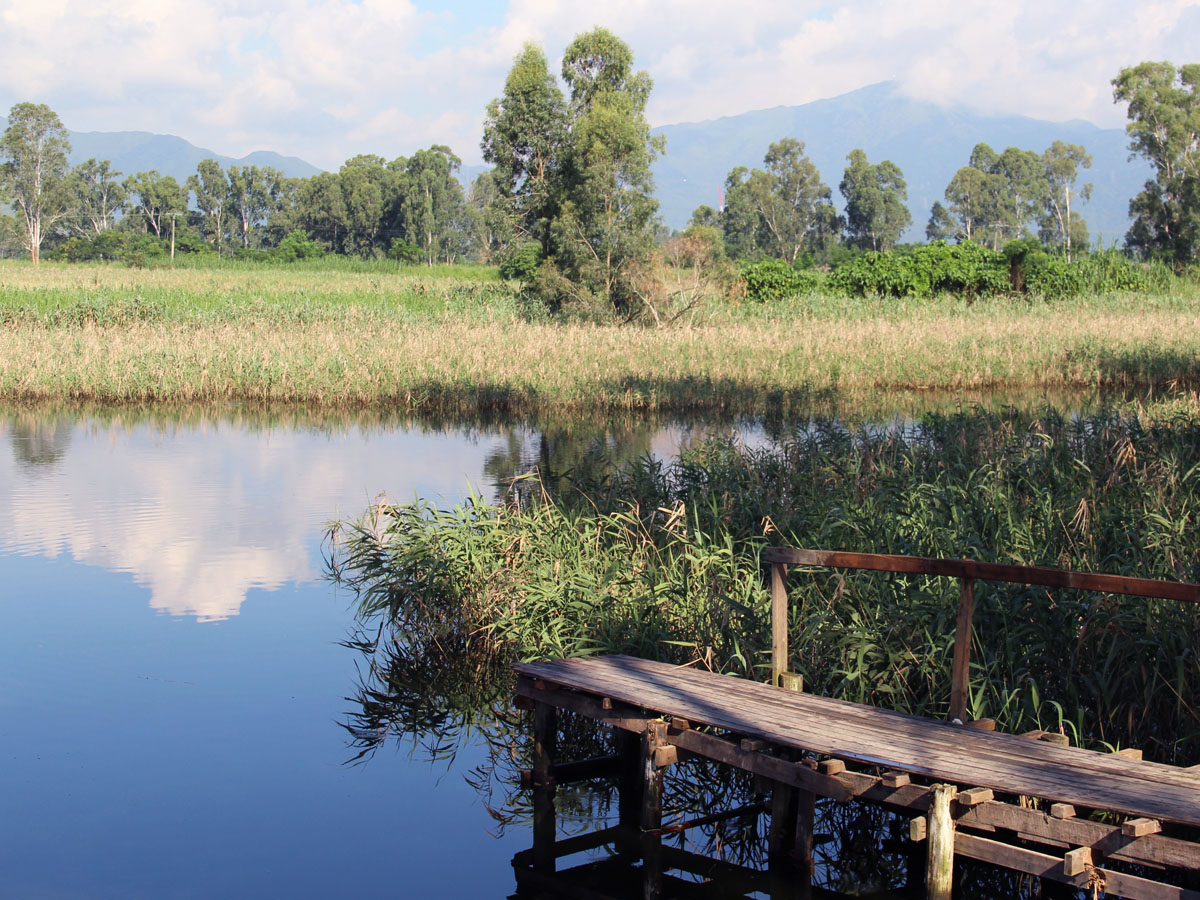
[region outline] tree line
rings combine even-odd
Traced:
[[[339,170],[305,178],[290,178],[273,168],[253,165],[224,167],[215,159],[204,159],[184,182],[152,170],[122,177],[109,161],[88,160],[71,168],[67,161],[70,145],[67,131],[55,113],[44,104],[18,103],[10,111],[8,128],[0,142],[0,189],[14,211],[0,222],[5,243],[23,249],[37,263],[45,246],[52,246],[69,259],[116,258],[131,247],[162,247],[165,253],[209,251],[224,256],[281,247],[293,257],[330,252],[366,256],[388,254],[409,262],[433,263],[460,259],[472,250],[475,228],[465,193],[456,175],[461,162],[447,147],[438,145],[388,162],[380,156],[361,155],[348,160]],[[140,236],[152,238],[151,244],[135,240]]]
[[[517,56],[500,95],[487,106],[481,152],[492,168],[465,190],[458,177],[461,162],[448,147],[436,145],[407,157],[355,156],[337,171],[293,179],[267,166],[229,166],[205,159],[183,183],[153,170],[124,176],[107,161],[90,160],[70,168],[68,132],[45,104],[17,103],[0,143],[0,197],[13,211],[0,224],[5,242],[38,260],[45,245],[70,258],[110,257],[131,239],[144,235],[173,253],[206,250],[229,256],[268,250],[290,257],[328,252],[431,264],[470,258],[501,263],[551,306],[577,301],[624,309],[645,302],[654,264],[704,254],[744,260],[775,259],[793,266],[853,251],[889,251],[912,223],[903,173],[890,159],[872,164],[861,148],[850,152],[839,186],[845,212],[838,214],[829,189],[798,138],[785,137],[767,147],[762,168],[736,167],[725,180],[723,208],[698,207],[681,246],[662,254],[669,233],[660,224],[650,167],[665,148],[644,117],[653,81],[634,67],[631,49],[613,33],[599,27],[576,37],[566,49],[557,79],[541,47],[528,43]],[[1087,226],[1078,208],[1088,200],[1092,185],[1077,182],[1092,160],[1082,146],[1056,141],[1041,153],[1012,146],[999,153],[981,142],[950,181],[924,229],[928,240],[978,244],[996,250],[1010,241],[1035,238],[1067,259],[1088,247]],[[1167,259],[1179,270],[1194,263],[1200,244],[1200,66],[1149,62],[1122,70],[1113,81],[1115,101],[1127,103],[1131,151],[1152,163],[1154,176],[1131,202],[1127,248],[1141,256]]]

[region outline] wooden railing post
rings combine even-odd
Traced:
[[[969,675],[974,599],[974,578],[964,577],[959,580],[961,589],[955,636],[950,707],[950,717],[963,723],[967,723],[967,704],[969,696]]]
[[[788,601],[786,589],[786,577],[787,565],[781,562],[773,562],[771,568],[771,614],[772,636],[772,684],[778,686],[781,674],[788,671]]]

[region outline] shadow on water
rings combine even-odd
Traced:
[[[20,417],[10,423],[9,438],[15,457],[19,463],[34,469],[52,466],[61,459],[69,447],[73,429],[72,423],[64,419],[46,420],[39,417]]]
[[[553,851],[544,842],[545,811],[522,785],[522,771],[532,768],[531,719],[511,706],[512,679],[504,659],[481,648],[472,625],[454,605],[429,596],[429,603],[376,607],[360,616],[360,632],[344,644],[359,655],[360,681],[345,721],[353,763],[362,764],[390,740],[413,743],[435,759],[448,759],[469,735],[489,747],[488,760],[468,775],[497,830],[526,829],[544,844],[513,859],[520,896],[644,896],[648,877],[662,896],[795,896],[793,880],[774,878],[765,848],[764,798],[753,778],[700,759],[684,760],[667,770],[663,822],[673,826],[699,818],[711,820],[663,837],[660,850],[631,852],[632,837],[610,829],[622,826],[620,790],[607,778],[557,786],[553,796]],[[927,419],[918,456],[899,455],[906,465],[958,446],[974,472],[975,453],[986,453],[984,437],[1013,433],[999,444],[1006,467],[1015,470],[1024,483],[1042,475],[1053,489],[1077,461],[1098,453],[1092,467],[1110,487],[1119,482],[1140,490],[1141,479],[1122,474],[1135,437],[1145,458],[1191,459],[1194,424],[1143,434],[1137,421],[1103,417],[1087,422],[1055,414],[1009,429],[1006,421]],[[875,807],[818,803],[813,896],[892,896],[921,880],[907,836],[907,819]],[[604,451],[622,438],[613,430],[547,432],[529,444],[509,443],[488,462],[494,477],[535,467],[552,476],[547,495],[569,493],[583,478],[602,479],[614,464]],[[1049,896],[1038,881],[980,864],[956,861],[961,896],[984,898]],[[578,716],[560,715],[557,750],[563,760],[586,760],[615,755],[619,736]],[[899,594],[892,608],[900,619],[912,614],[913,591],[891,584]],[[633,431],[625,458],[642,459],[648,450]],[[1045,635],[1052,655],[1061,656],[1061,641]],[[1046,631],[1047,615],[1042,609],[1031,623]],[[847,585],[843,578],[827,595],[838,599]],[[886,458],[872,455],[871,479]],[[730,472],[748,468],[745,457],[736,458]],[[1060,468],[1050,449],[1067,454]],[[1112,538],[1122,545],[1129,537],[1123,529]],[[1022,617],[1033,607],[1018,597]],[[713,822],[718,812],[743,811]],[[1058,598],[1067,611],[1083,608]],[[822,455],[834,444],[819,442]],[[835,427],[829,440],[845,436]],[[387,592],[405,589],[392,581]],[[1178,466],[1164,464],[1168,477]]]
[[[602,777],[557,786],[552,793],[553,843],[547,846],[537,824],[547,815],[534,790],[526,789],[522,774],[533,765],[532,715],[512,708],[513,682],[506,667],[442,641],[418,647],[393,638],[346,641],[345,646],[361,654],[360,681],[344,723],[352,753],[346,764],[361,765],[390,742],[413,745],[433,760],[448,761],[469,736],[487,743],[488,759],[466,775],[490,818],[481,817],[476,826],[498,833],[528,833],[532,845],[512,858],[517,898],[703,898],[726,897],[813,898],[922,896],[924,845],[908,841],[909,817],[870,805],[817,802],[811,890],[805,890],[794,866],[768,856],[769,787],[749,774],[695,756],[665,770],[662,829],[648,850],[645,834],[622,819],[619,780]],[[959,896],[986,899],[1078,896],[1071,892],[1052,894],[1035,879],[961,859],[955,864]],[[559,713],[556,753],[563,760],[610,758],[621,750],[619,734],[580,715]]]

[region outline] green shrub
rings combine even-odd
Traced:
[[[739,274],[745,285],[745,294],[748,299],[758,302],[769,302],[791,297],[814,290],[819,282],[815,273],[793,267],[781,260],[772,259],[743,265]]]
[[[401,264],[410,265],[415,265],[421,262],[422,256],[420,249],[417,245],[402,238],[394,238],[387,253],[388,258],[395,260]]]
[[[1171,277],[1164,267],[1153,267],[1137,261],[1127,254],[1114,248],[1110,248],[1084,256],[1075,263],[1081,279],[1083,289],[1091,293],[1132,292],[1145,292],[1157,287],[1163,287]]]
[[[1003,255],[970,242],[952,245],[939,241],[913,249],[911,253],[866,253],[836,270],[830,278],[830,286],[847,294],[855,296],[875,295],[896,297],[953,294],[969,297],[988,296],[1003,292],[1009,288],[1008,267]]]
[[[534,281],[542,261],[542,249],[539,243],[529,242],[508,249],[503,255],[499,264],[499,272],[502,279],[509,280],[518,280],[524,283],[528,284]]]
[[[1039,295],[1048,299],[1059,299],[1077,295],[1082,287],[1082,279],[1077,268],[1066,261],[1063,257],[1051,255],[1036,238],[1025,238],[1008,242],[1003,251],[1009,265],[1009,278],[1012,289],[1019,292]]]
[[[278,262],[291,263],[298,260],[319,258],[324,255],[324,251],[318,243],[310,238],[306,232],[301,229],[295,229],[287,234],[276,247],[270,251],[271,259]]]

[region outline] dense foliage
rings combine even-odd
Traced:
[[[1127,244],[1146,255],[1169,259],[1178,270],[1194,263],[1200,253],[1200,91],[1200,64],[1183,65],[1177,69],[1170,62],[1146,62],[1121,71],[1113,82],[1115,100],[1128,102],[1129,132],[1133,151],[1147,159],[1154,168],[1155,176],[1130,203],[1130,214],[1135,221],[1126,238]]]
[[[182,182],[153,170],[123,176],[107,161],[92,160],[67,168],[67,132],[50,108],[23,102],[13,107],[0,146],[0,194],[14,213],[0,219],[0,243],[9,251],[76,261],[122,260],[139,267],[184,253],[295,262],[323,252],[431,266],[468,259],[495,265],[524,288],[523,309],[534,318],[557,312],[580,320],[673,322],[707,295],[775,299],[811,291],[833,269],[832,287],[854,295],[923,296],[956,291],[971,299],[1007,291],[1054,298],[1100,289],[1140,290],[1147,280],[1131,267],[1089,262],[1087,226],[1079,211],[1092,189],[1078,181],[1092,161],[1084,147],[1055,140],[1045,151],[977,144],[934,205],[925,233],[933,246],[916,252],[897,243],[912,221],[903,173],[890,159],[872,164],[862,148],[851,149],[840,183],[844,215],[798,137],[785,136],[767,146],[760,169],[737,165],[726,177],[720,210],[701,205],[684,234],[667,232],[658,219],[650,166],[665,148],[650,132],[645,113],[653,84],[623,40],[601,27],[577,36],[565,50],[559,80],[540,47],[528,43],[515,59],[500,96],[488,103],[481,148],[490,168],[464,190],[455,153],[439,144],[393,160],[371,154],[356,155],[335,171],[295,180],[267,167],[221,165],[207,158]],[[1197,66],[1142,62],[1114,78],[1114,99],[1128,104],[1131,149],[1153,164],[1155,176],[1132,202],[1127,248],[1143,257],[1166,260],[1180,273],[1194,262],[1200,237],[1200,191],[1197,164]],[[704,263],[690,249],[702,236]],[[987,258],[972,245],[1006,256]]]
[[[475,500],[448,512],[423,504],[377,506],[358,524],[343,523],[335,553],[335,575],[358,591],[364,612],[382,614],[408,644],[435,642],[509,657],[540,658],[614,651],[709,665],[719,670],[761,676],[769,654],[768,598],[758,554],[767,543],[987,560],[1199,581],[1200,558],[1191,539],[1200,505],[1200,420],[1193,411],[1156,417],[1108,412],[1077,416],[978,413],[926,418],[917,428],[848,430],[828,421],[808,425],[775,447],[753,450],[725,442],[705,443],[668,469],[647,459],[619,470],[576,472],[573,491],[512,505]],[[994,716],[1006,730],[1064,727],[1082,742],[1143,746],[1155,758],[1194,761],[1200,756],[1192,725],[1200,702],[1200,668],[1195,665],[1200,609],[1190,604],[981,583],[978,596],[970,705],[972,716]],[[790,580],[792,666],[815,692],[933,715],[945,714],[958,587],[946,580],[813,570],[795,572]]]

